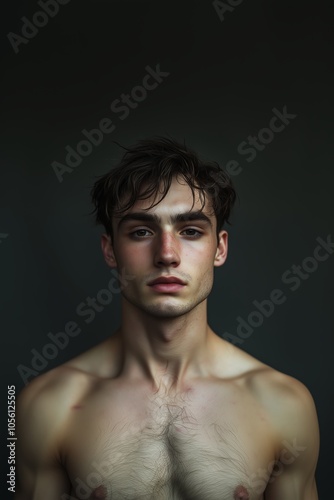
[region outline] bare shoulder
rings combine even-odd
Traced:
[[[46,426],[55,431],[57,428],[66,417],[68,406],[73,396],[78,389],[84,385],[84,375],[77,370],[67,366],[63,365],[38,376],[22,389],[19,394],[17,403],[18,413],[18,426],[27,431],[34,429],[39,433],[46,432]]]
[[[114,335],[108,338],[79,355],[73,358],[63,365],[64,368],[81,374],[92,380],[98,378],[112,378],[118,373],[120,360],[120,349],[118,336]]]
[[[41,484],[46,482],[55,486],[54,482],[60,485],[60,491],[64,491],[67,487],[67,480],[61,468],[62,460],[62,438],[68,419],[69,409],[80,383],[80,374],[68,368],[61,366],[37,377],[28,384],[19,394],[17,402],[17,467],[19,482],[19,487],[22,497],[31,498],[37,481]]]
[[[260,398],[275,431],[276,453],[276,459],[280,465],[280,472],[284,468],[285,473],[268,486],[267,494],[276,498],[281,498],[282,493],[286,491],[291,492],[293,488],[300,488],[304,493],[309,492],[308,498],[318,498],[314,479],[320,450],[320,435],[317,411],[313,397],[306,385],[296,378],[273,369],[267,369],[253,378]]]
[[[23,388],[19,395],[18,404],[24,411],[36,409],[37,412],[46,406],[55,410],[56,414],[66,409],[66,403],[76,394],[79,399],[85,390],[91,384],[93,379],[104,375],[105,367],[112,366],[113,349],[109,348],[110,340],[107,340],[74,357],[65,363],[33,379],[27,386]],[[59,406],[60,400],[63,403]]]
[[[314,400],[309,390],[304,383],[297,379],[274,368],[235,346],[228,349],[230,362],[236,375],[238,374],[243,377],[247,385],[263,402],[267,402],[268,407],[270,406],[274,412],[279,412],[284,402],[284,407],[300,405],[305,405],[314,406]]]
[[[265,410],[275,432],[277,447],[277,458],[287,449],[294,450],[295,456],[302,455],[298,462],[300,466],[304,465],[314,469],[319,452],[320,442],[320,436],[317,412],[313,396],[307,386],[296,378],[281,372],[265,364],[254,362],[254,369],[249,372],[247,383],[261,405]]]
[[[18,498],[40,498],[36,491],[49,491],[53,498],[60,498],[61,493],[69,490],[68,478],[64,470],[64,450],[63,445],[70,413],[70,409],[87,385],[87,375],[73,367],[62,365],[32,380],[19,394],[17,402],[17,452]]]
[[[276,430],[279,439],[301,439],[308,442],[308,435],[312,433],[313,439],[312,447],[316,450],[319,440],[319,428],[316,408],[313,396],[307,386],[302,382],[296,378],[280,371],[260,361],[254,357],[233,345],[229,352],[231,361],[230,363],[236,371],[236,376],[239,375],[245,386],[254,396],[258,402],[265,410],[273,426]]]
[[[310,415],[316,411],[313,397],[307,386],[301,381],[294,377],[261,363],[256,370],[250,373],[249,382],[258,397],[271,413],[273,419],[277,418],[281,426],[288,425],[291,427],[295,422],[297,415],[302,416],[306,411],[306,415]]]

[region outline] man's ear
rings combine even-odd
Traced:
[[[116,268],[117,266],[115,255],[114,253],[110,235],[109,235],[105,233],[101,235],[101,246],[103,255],[106,262],[108,266],[112,268]]]
[[[218,267],[224,264],[226,260],[228,251],[228,235],[227,231],[223,230],[219,232],[219,240],[214,261],[214,267]]]

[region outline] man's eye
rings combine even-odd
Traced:
[[[184,230],[183,233],[188,233],[185,235],[195,237],[200,236],[203,234],[199,231],[195,229],[191,228]]]
[[[149,235],[145,233],[150,233],[151,232],[146,229],[140,229],[135,231],[129,234],[134,238],[139,237],[137,238],[143,237]]]

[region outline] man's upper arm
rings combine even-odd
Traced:
[[[315,474],[319,452],[319,428],[317,414],[313,398],[308,389],[299,381],[291,377],[286,377],[286,381],[278,389],[276,405],[271,406],[276,410],[273,420],[278,431],[280,445],[279,457],[274,466],[269,482],[265,491],[265,500],[318,500],[315,478]]]
[[[28,385],[20,394],[18,399],[17,426],[17,466],[19,484],[14,500],[60,500],[63,494],[68,493],[70,488],[69,482],[66,474],[60,463],[60,458],[58,452],[57,432],[59,428],[59,415],[52,399],[52,392],[48,394],[48,389],[42,386],[41,381],[37,380]]]

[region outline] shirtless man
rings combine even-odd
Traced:
[[[15,500],[140,500],[318,500],[315,473],[319,449],[319,431],[316,411],[311,394],[301,382],[266,365],[218,336],[207,324],[207,298],[212,288],[214,268],[223,265],[227,257],[228,235],[222,227],[235,200],[235,192],[227,175],[215,164],[200,161],[195,153],[169,139],[158,138],[140,142],[126,153],[118,166],[96,182],[92,192],[98,222],[103,223],[106,231],[101,238],[102,252],[107,265],[118,270],[122,292],[121,326],[110,338],[68,362],[34,379],[19,395],[18,430],[19,487]]]

